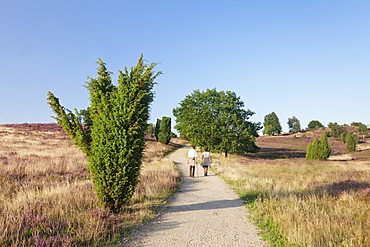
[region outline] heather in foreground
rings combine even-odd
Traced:
[[[323,134],[319,131],[305,133],[307,138],[300,135],[275,136],[269,137],[265,136],[258,139],[257,144],[262,148],[259,154],[242,156],[234,155],[227,159],[220,157],[216,160],[214,155],[214,171],[231,184],[252,210],[253,216],[257,223],[262,229],[266,238],[270,240],[273,246],[352,246],[361,247],[370,246],[370,150],[369,139],[363,139],[359,146],[361,150],[355,153],[346,153],[344,144],[331,137],[329,143],[333,150],[333,154],[328,161],[317,161],[305,160],[305,150],[309,142]]]
[[[179,178],[179,174],[173,162],[163,158],[163,154],[174,147],[164,145],[148,140],[143,162],[139,183],[133,197],[128,202],[121,214],[114,214],[109,211],[101,209],[93,188],[84,154],[77,147],[72,144],[67,136],[57,124],[25,124],[19,125],[0,126],[0,230],[0,246],[58,246],[105,245],[116,240],[128,231],[132,224],[150,219],[154,216],[156,206],[163,204],[168,195],[175,191]]]

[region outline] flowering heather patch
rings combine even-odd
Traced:
[[[351,180],[347,180],[345,181],[335,182],[332,184],[327,186],[327,190],[330,196],[337,196],[342,194],[345,192],[352,192],[363,191],[367,191],[367,189],[370,189],[370,184],[366,182],[359,182]]]
[[[2,126],[15,129],[18,130],[28,132],[26,131],[38,132],[36,131],[49,132],[59,132],[64,133],[64,131],[61,126],[55,123],[33,123],[31,124],[25,123],[21,124],[1,124],[0,127]]]
[[[147,145],[146,155],[150,154],[152,162],[147,161],[143,163],[142,178],[138,186],[142,190],[137,192],[121,214],[115,214],[101,209],[92,185],[85,157],[77,147],[73,146],[68,137],[57,124],[15,124],[13,125],[0,125],[0,226],[3,230],[0,234],[0,246],[91,246],[108,244],[121,234],[127,231],[132,224],[153,217],[154,207],[162,204],[169,193],[173,193],[178,182],[178,173],[173,163],[166,160],[160,160],[165,152],[169,152],[175,144],[167,146],[157,143]]]

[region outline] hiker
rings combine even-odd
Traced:
[[[210,152],[209,153],[210,149],[208,148],[206,148],[202,155],[202,161],[201,165],[203,166],[204,172],[204,176],[207,176],[208,174],[208,168],[212,162]]]
[[[192,146],[192,148],[188,151],[188,155],[187,162],[190,166],[190,177],[192,177],[194,178],[195,171],[195,167],[197,163],[197,155],[196,146]]]

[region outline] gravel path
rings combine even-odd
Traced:
[[[248,219],[248,213],[246,209],[243,205],[243,201],[227,186],[223,180],[215,175],[211,171],[208,176],[201,175],[202,171],[198,165],[196,171],[199,175],[194,178],[189,177],[189,169],[186,163],[186,156],[190,146],[178,149],[168,157],[176,162],[181,172],[183,181],[179,190],[170,200],[167,206],[162,209],[160,216],[151,222],[144,225],[135,231],[133,239],[128,243],[124,243],[123,246],[151,246],[155,247],[210,246],[214,247],[239,246],[268,246],[258,235],[258,230]]]

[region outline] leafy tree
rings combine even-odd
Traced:
[[[158,140],[159,142],[167,145],[170,142],[171,138],[171,118],[169,117],[162,117],[160,128],[160,131],[158,135],[159,139]]]
[[[327,135],[325,133],[321,136],[320,140],[316,138],[309,144],[307,150],[306,155],[306,159],[309,160],[327,160],[329,157],[331,153],[331,149],[328,143]]]
[[[74,142],[88,155],[89,168],[96,193],[103,206],[115,212],[119,211],[121,207],[132,195],[138,180],[144,146],[144,135],[147,128],[147,122],[149,115],[149,108],[154,96],[152,90],[155,84],[154,80],[161,72],[154,73],[155,63],[146,65],[141,54],[136,66],[129,70],[125,67],[123,71],[119,71],[118,86],[112,85],[110,74],[102,60],[97,61],[99,66],[96,79],[91,78],[86,87],[89,91],[91,105],[88,109],[89,120],[84,126],[76,109],[75,114],[61,106],[58,99],[52,93],[48,92],[48,102],[55,114],[58,122]]]
[[[357,128],[357,129],[359,133],[359,134],[363,136],[364,139],[365,137],[365,136],[369,135],[368,129],[366,125],[361,123],[360,123]]]
[[[300,121],[294,116],[292,118],[288,118],[288,122],[287,123],[289,127],[289,132],[297,132],[301,131]]]
[[[346,136],[346,148],[348,152],[355,152],[356,150],[356,146],[358,142],[358,140],[356,136],[349,132],[348,132]]]
[[[310,130],[321,128],[325,127],[324,126],[322,123],[317,120],[313,120],[311,121],[310,121],[307,128]]]
[[[264,128],[263,133],[266,134],[270,135],[279,134],[282,132],[282,128],[280,124],[279,118],[277,116],[275,112],[271,112],[273,113],[267,114],[264,118],[264,124],[263,122]]]
[[[258,131],[260,128],[259,123],[253,123],[247,120],[255,113],[251,111],[243,109],[244,105],[240,98],[234,92],[228,91],[218,91],[215,89],[207,89],[206,91],[194,90],[192,94],[188,95],[180,102],[180,106],[173,109],[173,114],[176,118],[176,124],[175,128],[183,139],[184,135],[192,144],[203,147],[207,147],[225,152],[226,157],[228,152],[236,152],[240,153],[255,152],[259,149],[255,144],[255,140],[258,135]]]
[[[157,119],[156,122],[154,132],[155,137],[157,141],[159,140],[159,136],[161,125],[161,119]]]

